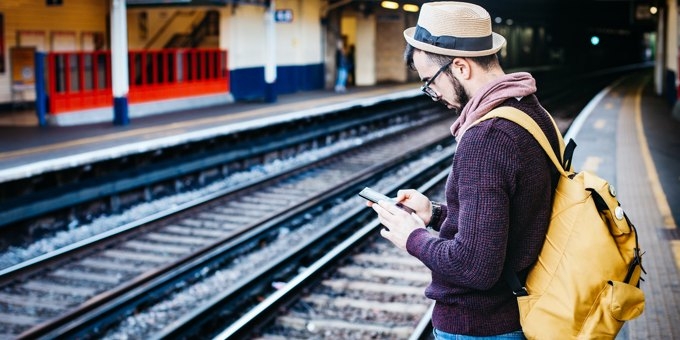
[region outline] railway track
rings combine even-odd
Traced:
[[[378,232],[381,227],[377,219],[372,219],[360,228],[351,236],[309,267],[248,313],[214,336],[214,340],[247,338],[263,340],[302,339],[428,339],[431,334],[431,315],[432,301],[424,297],[423,292],[430,280],[430,272],[424,265],[379,236]],[[448,170],[443,170],[417,189],[434,199],[440,200]]]
[[[147,222],[137,227],[98,241],[45,262],[39,262],[4,275],[0,279],[4,284],[0,290],[1,311],[0,332],[9,336],[32,337],[47,334],[61,327],[63,331],[74,327],[73,320],[102,307],[126,294],[163,276],[171,276],[180,281],[196,274],[197,268],[206,264],[211,253],[231,242],[234,249],[232,259],[272,237],[276,237],[283,232],[265,232],[272,222],[281,220],[320,204],[326,199],[337,196],[337,188],[368,179],[387,164],[402,161],[396,155],[438,143],[441,138],[448,139],[448,122],[441,122],[432,126],[393,135],[390,142],[373,142],[334,158],[326,160],[268,182],[240,189],[222,198],[205,202],[189,211],[176,213],[153,223]],[[247,240],[257,227],[263,236],[258,241],[234,241],[240,237]],[[143,303],[143,299],[134,303],[132,309]],[[185,271],[177,270],[180,265],[186,265]],[[205,259],[195,260],[202,255]]]
[[[376,113],[361,115],[354,114],[346,116],[340,124],[333,116],[325,123],[315,123],[314,128],[302,126],[286,132],[276,130],[277,126],[269,127],[277,133],[257,130],[239,138],[239,134],[230,138],[239,141],[222,145],[219,152],[203,153],[200,149],[188,160],[182,159],[157,165],[144,165],[122,183],[119,177],[125,177],[126,171],[108,181],[103,178],[98,180],[98,186],[84,183],[79,188],[69,188],[72,196],[82,197],[97,196],[97,200],[87,202],[85,209],[80,201],[70,208],[69,219],[65,222],[60,209],[42,217],[39,226],[31,224],[13,228],[2,227],[6,235],[0,242],[0,277],[21,263],[27,263],[46,254],[69,248],[78,241],[108,233],[115,229],[132,228],[149,216],[172,214],[176,210],[206,196],[209,191],[218,194],[246,182],[260,181],[327,156],[372,140],[381,136],[432,120],[441,119],[441,109],[436,107],[420,108],[403,104],[401,108],[378,106]],[[97,216],[94,210],[108,206],[128,207],[118,212]],[[25,203],[21,209],[31,212],[38,206],[45,208],[47,202],[38,200]],[[83,210],[92,212],[87,223],[76,218]],[[8,248],[4,247],[5,242],[9,243],[18,238],[25,240]],[[134,182],[138,189],[126,191]],[[165,150],[156,150],[155,154],[163,155]],[[158,182],[160,177],[167,177],[172,179]],[[6,206],[0,203],[0,216]],[[60,196],[48,195],[53,201]],[[68,220],[68,228],[62,229]]]
[[[430,280],[429,270],[420,262],[374,234],[361,251],[348,257],[342,265],[334,270],[331,275],[310,288],[310,292],[302,296],[282,313],[275,317],[269,326],[262,329],[254,338],[265,339],[364,339],[369,338],[392,339],[407,339],[415,333],[420,323],[429,321],[428,316],[431,301],[424,297],[423,293]]]
[[[242,170],[265,166],[275,160],[285,160],[306,151],[332,147],[346,140],[364,137],[376,131],[441,115],[443,110],[422,98],[403,98],[369,103],[361,101],[351,108],[321,108],[321,114],[305,115],[285,121],[272,116],[272,122],[255,121],[251,124],[233,122],[201,138],[191,138],[183,143],[167,138],[163,142],[150,147],[146,141],[120,146],[128,151],[112,150],[111,158],[86,153],[69,165],[64,158],[56,158],[54,170],[29,176],[20,171],[15,174],[18,178],[0,183],[0,227],[6,237],[0,238],[0,252],[10,248],[24,248],[36,239],[53,238],[45,247],[59,243],[61,234],[66,231],[97,223],[104,217],[116,215],[131,215],[136,207],[164,201],[176,204],[171,198],[190,194],[200,188],[223,182]],[[16,262],[12,257],[0,256],[0,269]]]
[[[158,303],[132,315],[103,335],[103,339],[117,339],[132,334],[150,339],[207,338],[226,325],[243,325],[239,331],[254,329],[252,320],[244,324],[235,319],[246,311],[257,319],[267,315],[276,315],[281,307],[280,292],[291,293],[283,296],[284,301],[294,298],[296,293],[304,291],[306,282],[323,276],[333,264],[345,254],[354,251],[366,237],[376,236],[377,224],[365,225],[376,217],[365,207],[363,199],[356,197],[357,190],[352,190],[349,198],[338,203],[310,219],[304,226],[291,233],[308,235],[304,241],[294,237],[295,241],[285,240],[280,248],[272,244],[265,247],[278,249],[262,249],[241,256],[242,263],[219,269],[196,285],[187,287]],[[434,159],[423,159],[410,164],[393,175],[374,184],[386,192],[392,192],[398,187],[422,182],[424,178],[443,183],[446,170],[435,177],[433,170],[447,168],[455,146],[435,152],[440,155]],[[423,315],[414,316],[409,321],[405,321],[401,333],[415,330],[418,319],[428,324]],[[420,289],[418,294],[411,296],[412,301],[428,304]],[[262,300],[274,299],[274,303],[262,303],[268,306],[262,309],[258,303]],[[171,309],[173,315],[183,315],[173,321],[168,320]],[[403,263],[416,264],[401,253]],[[420,285],[429,276],[420,276]],[[240,333],[238,339],[251,337]],[[365,301],[366,306],[377,302]],[[227,277],[240,277],[231,280]],[[242,318],[252,319],[247,315]],[[266,254],[263,260],[262,251]],[[197,292],[213,292],[204,294]],[[383,269],[383,275],[388,273]]]

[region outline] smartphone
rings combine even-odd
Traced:
[[[401,203],[397,203],[391,198],[375,190],[368,187],[366,187],[359,192],[359,196],[365,199],[376,203],[381,200],[395,203],[395,205],[409,213],[415,212],[414,210],[406,206]]]

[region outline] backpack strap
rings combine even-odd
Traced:
[[[529,295],[526,287],[522,285],[517,274],[508,266],[504,266],[503,271],[503,276],[510,287],[514,296],[518,297],[525,296]]]
[[[564,163],[560,162],[545,134],[535,121],[524,112],[515,108],[507,106],[503,106],[494,109],[473,123],[473,126],[485,120],[497,117],[511,121],[521,126],[529,132],[534,137],[544,150],[547,155],[551,160],[559,172],[564,176],[568,176],[567,172],[572,172],[571,165],[571,160],[576,144],[571,139],[569,145],[565,146],[562,136],[556,124],[552,118],[551,119],[556,130],[557,137],[559,142],[560,154],[564,156]]]

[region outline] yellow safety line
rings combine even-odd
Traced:
[[[680,240],[671,240],[671,247],[674,257],[677,268],[680,270]]]
[[[640,144],[641,155],[644,161],[652,191],[654,195],[663,218],[664,227],[668,229],[675,229],[676,225],[668,201],[662,188],[656,168],[652,159],[648,144],[644,133],[641,115],[641,104],[642,92],[649,78],[646,78],[646,81],[642,82],[636,93],[635,104],[635,119],[638,139]]]
[[[598,172],[600,164],[602,164],[603,160],[602,158],[594,156],[587,156],[581,168],[581,169],[585,171],[589,171],[595,174]]]
[[[251,117],[273,112],[273,110],[283,110],[294,111],[306,108],[311,108],[316,107],[323,103],[331,104],[361,97],[397,91],[397,88],[392,88],[362,93],[357,93],[349,95],[298,102],[287,104],[277,107],[267,107],[236,113],[226,114],[221,116],[205,118],[159,126],[138,129],[122,132],[85,138],[43,146],[30,148],[14,151],[0,152],[0,159],[8,158],[58,150],[68,147],[86,145],[91,143],[114,140],[124,137],[135,136],[158,133],[169,134],[169,129],[181,129],[175,133],[181,133],[183,129],[204,124],[215,126],[218,124],[244,117]]]

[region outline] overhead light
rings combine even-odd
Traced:
[[[600,38],[597,36],[592,36],[590,40],[590,41],[593,46],[597,46],[600,42]]]
[[[658,12],[658,8],[654,6],[651,6],[650,8],[650,12],[653,16],[654,15]]]
[[[399,4],[397,2],[391,1],[382,1],[381,3],[381,7],[388,9],[397,9],[399,8]]]
[[[403,8],[404,11],[411,12],[418,12],[419,10],[419,6],[414,4],[404,4],[402,8]]]

